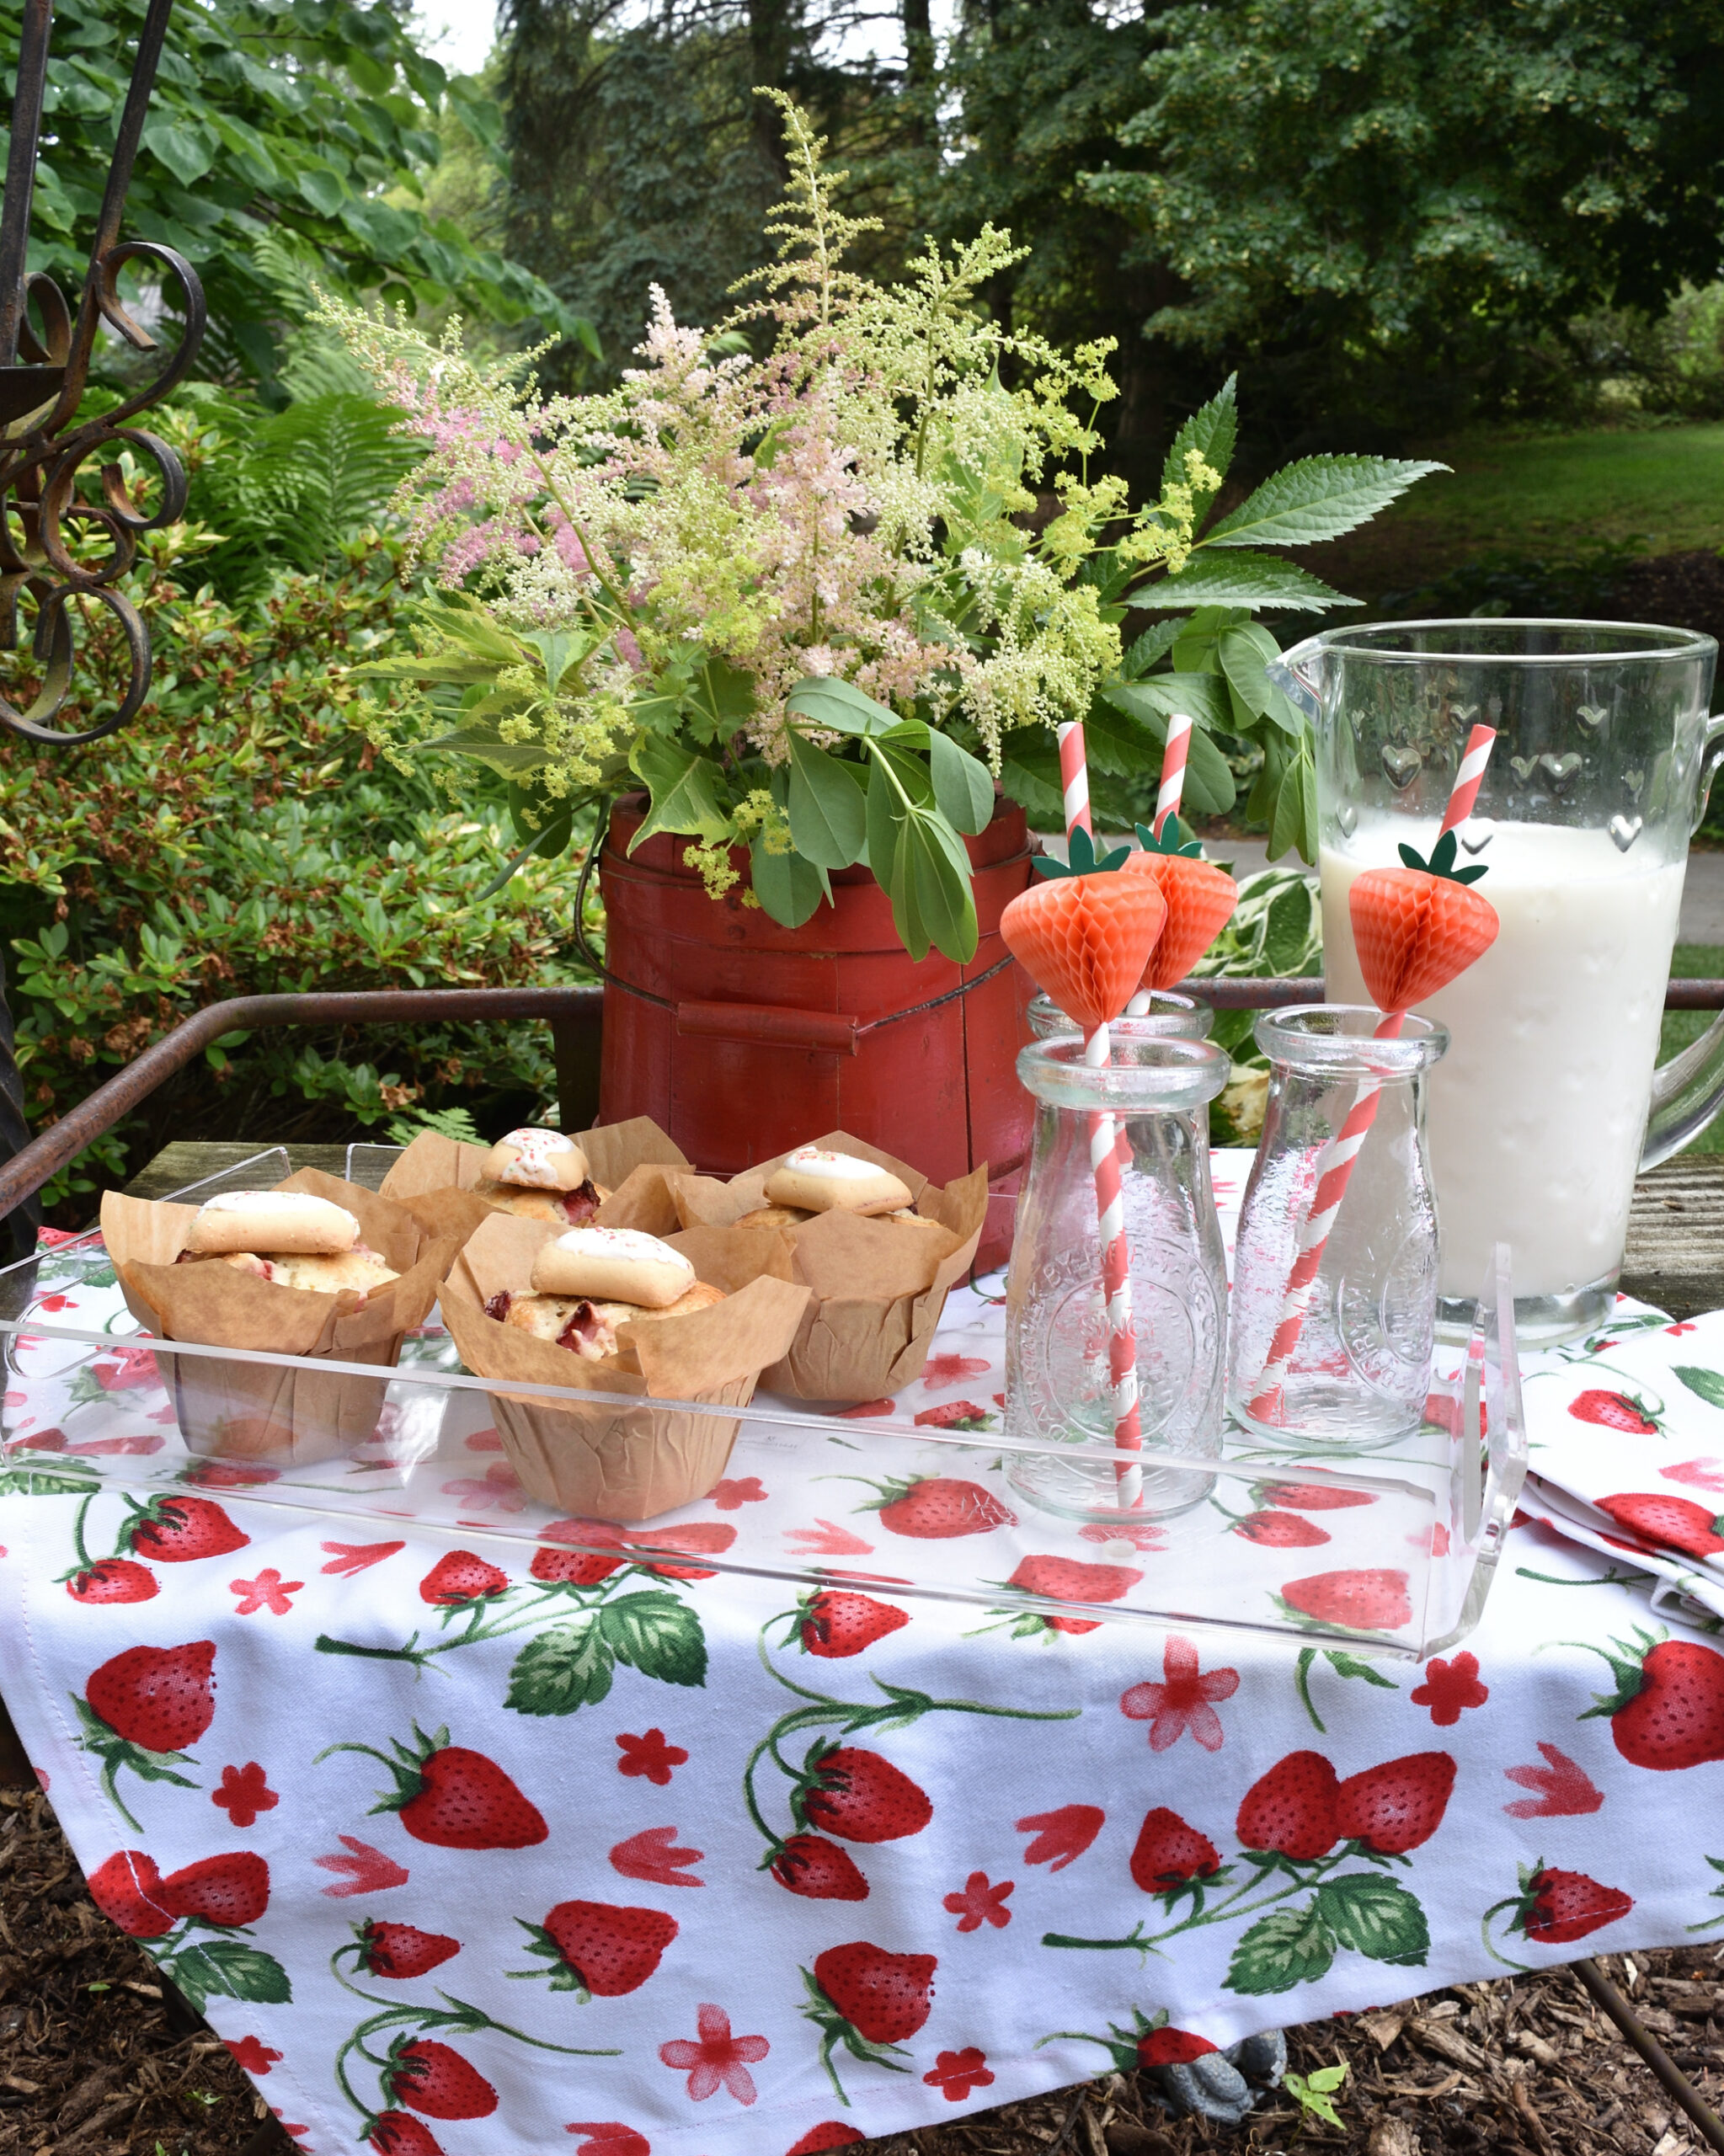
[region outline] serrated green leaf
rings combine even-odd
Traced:
[[[1227,732],[1231,715],[1224,686],[1216,676],[1204,673],[1178,671],[1155,674],[1134,681],[1108,685],[1101,692],[1102,700],[1119,710],[1150,723],[1158,742],[1166,742],[1166,718],[1178,712],[1190,716],[1199,728]]]
[[[986,829],[994,810],[994,782],[987,766],[938,730],[929,728],[926,734],[930,772],[935,799],[946,819],[958,831],[975,835]]]
[[[568,1624],[554,1626],[529,1642],[515,1661],[504,1705],[515,1711],[536,1716],[558,1716],[574,1713],[584,1705],[600,1702],[611,1690],[616,1657],[595,1611],[589,1611]]]
[[[696,738],[709,744],[725,744],[755,712],[754,678],[721,658],[709,658],[694,674],[686,697],[686,705],[694,719]]]
[[[592,647],[592,637],[579,632],[559,631],[526,632],[520,640],[539,654],[550,689],[556,691],[569,666],[583,658]]]
[[[1063,803],[1057,744],[1052,734],[1042,727],[1016,729],[1006,737],[1001,755],[1001,785],[1006,796],[1023,808],[1032,829],[1054,830],[1063,826]]]
[[[505,776],[519,777],[543,766],[548,760],[545,748],[534,742],[513,743],[504,741],[494,726],[470,725],[423,743],[424,750],[444,750],[478,760]]]
[[[1138,588],[1133,594],[1133,606],[1155,609],[1184,608],[1211,604],[1282,611],[1313,611],[1362,603],[1342,595],[1294,564],[1268,554],[1209,552],[1199,549],[1179,574]]]
[[[219,1940],[186,1947],[159,1964],[200,2013],[211,1996],[229,1997],[243,2002],[275,2004],[292,2003],[291,1984],[286,1972],[271,1956],[239,1940]]]
[[[866,843],[867,775],[861,766],[846,763],[808,743],[793,728],[787,730],[789,760],[786,804],[796,851],[806,862],[830,869],[846,867],[858,860]]]
[[[898,723],[894,713],[847,682],[832,676],[804,678],[791,692],[786,702],[788,712],[816,726],[857,738],[886,732]]]
[[[1336,455],[1302,458],[1274,474],[1204,536],[1204,547],[1300,546],[1337,537],[1368,520],[1423,477],[1450,468],[1440,463],[1389,459],[1364,456]]]
[[[1186,483],[1186,453],[1194,450],[1223,478],[1229,469],[1236,440],[1237,419],[1236,397],[1236,375],[1230,375],[1222,389],[1182,424],[1164,462],[1161,489],[1165,495],[1170,487]],[[1214,497],[1212,490],[1193,494],[1194,505],[1199,517]]]
[[[1119,678],[1129,681],[1145,673],[1164,656],[1189,625],[1188,618],[1177,618],[1156,624],[1140,635],[1128,648],[1121,659]]]
[[[1427,1920],[1418,1900],[1393,1880],[1373,1872],[1345,1875],[1326,1881],[1318,1887],[1314,1912],[1332,1933],[1339,1945],[1398,1967],[1422,1966],[1431,1944]]]
[[[826,870],[805,859],[797,851],[772,852],[761,838],[756,838],[750,846],[751,886],[767,916],[789,928],[798,927],[812,916],[824,899],[830,900],[830,889]]]
[[[1673,1374],[1686,1388],[1715,1408],[1724,1409],[1724,1373],[1695,1366],[1675,1366]]]
[[[703,1631],[697,1613],[674,1594],[659,1589],[627,1594],[599,1608],[599,1618],[606,1641],[617,1660],[648,1676],[669,1684],[691,1687],[704,1685],[708,1659]]]
[[[1318,1981],[1332,1966],[1337,1944],[1316,1899],[1305,1909],[1281,1909],[1264,1917],[1241,1937],[1234,1951],[1223,1986],[1248,1996],[1272,1995],[1292,1989],[1296,1984]]]
[[[659,830],[692,835],[713,842],[730,831],[731,820],[718,802],[716,788],[723,782],[719,767],[706,756],[657,735],[647,734],[637,741],[629,756],[630,769],[648,786],[651,798],[649,812],[629,843],[631,855],[649,836]]]

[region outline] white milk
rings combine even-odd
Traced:
[[[1622,856],[1606,831],[1503,822],[1480,857],[1490,872],[1476,887],[1495,906],[1501,925],[1496,942],[1476,963],[1418,1010],[1450,1028],[1453,1045],[1427,1080],[1429,1142],[1443,1241],[1440,1293],[1455,1298],[1477,1294],[1494,1241],[1511,1243],[1516,1298],[1567,1294],[1614,1273],[1621,1260],[1631,1193],[1642,1142],[1685,867]],[[1332,1002],[1368,1003],[1351,934],[1348,893],[1364,868],[1397,865],[1396,842],[1412,834],[1406,820],[1362,818],[1344,855],[1325,846],[1321,857],[1326,990]],[[1428,851],[1434,830],[1412,840]]]

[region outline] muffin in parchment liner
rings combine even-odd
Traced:
[[[654,1235],[675,1232],[681,1224],[665,1188],[665,1177],[691,1167],[681,1150],[649,1118],[638,1117],[574,1134],[574,1141],[586,1155],[592,1183],[606,1193],[591,1221],[600,1226],[638,1226]],[[421,1132],[390,1169],[381,1187],[385,1197],[403,1200],[452,1188],[472,1192],[482,1182],[491,1148],[458,1142],[429,1130]]]
[[[908,1164],[839,1130],[813,1142],[819,1147],[875,1162],[897,1175],[912,1192],[912,1220],[897,1215],[865,1216],[835,1209],[777,1227],[794,1251],[791,1278],[810,1288],[811,1299],[787,1353],[761,1377],[763,1388],[809,1400],[853,1402],[891,1396],[921,1375],[949,1291],[973,1264],[988,1206],[988,1170],[985,1163],[941,1189]],[[685,1226],[734,1225],[768,1205],[764,1187],[783,1155],[752,1167],[729,1182],[691,1174],[669,1174],[665,1183]]]
[[[128,1307],[141,1326],[163,1340],[391,1368],[398,1362],[405,1334],[424,1321],[462,1245],[488,1212],[483,1201],[454,1188],[401,1203],[308,1168],[274,1187],[328,1198],[359,1219],[360,1241],[399,1276],[361,1296],[350,1289],[331,1294],[288,1288],[216,1261],[179,1264],[198,1209],[195,1205],[104,1195],[102,1233]],[[171,1357],[170,1389],[182,1433],[189,1449],[206,1456],[302,1466],[350,1451],[370,1440],[377,1428],[388,1379],[197,1357]]]
[[[746,1406],[763,1369],[786,1353],[809,1299],[809,1289],[790,1279],[789,1244],[771,1230],[699,1228],[664,1238],[693,1263],[697,1278],[724,1291],[723,1301],[686,1314],[621,1325],[616,1354],[591,1360],[485,1314],[499,1294],[529,1294],[536,1252],[558,1231],[547,1224],[493,1212],[468,1241],[451,1269],[443,1293],[442,1314],[469,1372],[498,1385],[489,1394],[504,1453],[530,1495],[566,1513],[621,1524],[638,1524],[703,1497],[723,1476],[740,1421],[734,1413],[699,1414],[654,1404],[665,1398],[694,1401],[723,1410]],[[638,1406],[597,1399],[590,1404],[546,1399],[531,1387],[549,1385],[631,1397]]]

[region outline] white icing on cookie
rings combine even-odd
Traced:
[[[872,1161],[810,1145],[793,1150],[782,1164],[786,1170],[835,1181],[873,1179],[886,1172]]]
[[[589,1227],[572,1230],[556,1238],[557,1247],[579,1257],[664,1263],[686,1269],[692,1278],[694,1268],[687,1258],[658,1238],[644,1231]]]
[[[515,1149],[516,1157],[508,1165],[502,1179],[520,1187],[554,1190],[559,1187],[558,1176],[550,1164],[552,1157],[575,1150],[573,1139],[562,1133],[538,1128],[513,1130],[499,1143]]]
[[[205,1202],[200,1210],[209,1212],[274,1211],[282,1214],[302,1214],[311,1208],[344,1211],[344,1208],[333,1208],[333,1202],[311,1193],[272,1191],[258,1193],[229,1192],[219,1193]],[[357,1219],[353,1222],[357,1234]]]

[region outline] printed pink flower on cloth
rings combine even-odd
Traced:
[[[764,2036],[732,2036],[729,2015],[717,2005],[700,2004],[697,2013],[698,2041],[676,2041],[665,2043],[659,2047],[660,2061],[675,2071],[688,2073],[687,2093],[691,2101],[704,2101],[723,2087],[739,2103],[747,2107],[756,2101],[756,2087],[747,2067],[765,2058],[771,2047]]]
[[[925,1389],[932,1390],[985,1374],[991,1366],[988,1358],[968,1357],[954,1353],[945,1353],[930,1357],[924,1368],[922,1380]]]
[[[351,1545],[328,1540],[319,1545],[332,1561],[320,1567],[323,1574],[344,1577],[352,1577],[399,1552],[406,1546],[403,1541],[396,1540],[374,1544]]]
[[[564,2127],[567,2133],[587,2137],[574,2153],[574,2156],[651,2156],[650,2144],[644,2136],[619,2121],[572,2123]]]
[[[710,1501],[721,1511],[735,1511],[744,1504],[766,1502],[768,1494],[757,1476],[720,1481],[709,1493]]]
[[[673,1826],[642,1830],[611,1848],[609,1855],[610,1865],[622,1876],[665,1886],[701,1887],[707,1882],[686,1874],[689,1868],[703,1861],[704,1852],[696,1849],[675,1846],[678,1830]]]
[[[687,1763],[690,1755],[685,1748],[669,1743],[662,1730],[652,1726],[643,1736],[619,1733],[615,1739],[623,1755],[618,1761],[618,1772],[626,1776],[643,1777],[655,1786],[663,1787],[670,1784],[674,1769]]]
[[[227,1810],[232,1827],[241,1829],[249,1828],[260,1813],[275,1808],[280,1798],[268,1787],[265,1769],[255,1760],[241,1768],[231,1764],[224,1766],[221,1785],[211,1795],[211,1802]]]
[[[45,1313],[56,1314],[77,1306],[76,1297],[57,1294],[41,1298],[35,1305],[38,1310]]]
[[[966,2100],[974,2089],[990,2086],[996,2078],[986,2064],[986,2054],[973,2046],[958,2052],[942,2051],[937,2054],[935,2067],[922,2077],[926,2084],[939,2089],[949,2101],[958,2102]]]
[[[1015,1822],[1017,1832],[1033,1833],[1035,1837],[1024,1851],[1024,1860],[1033,1865],[1050,1861],[1053,1872],[1063,1870],[1091,1847],[1106,1821],[1104,1810],[1092,1806],[1075,1803],[1049,1812],[1026,1817]]]
[[[1535,1796],[1514,1801],[1502,1807],[1509,1816],[1519,1818],[1580,1816],[1599,1812],[1605,1802],[1604,1796],[1578,1764],[1552,1744],[1540,1741],[1536,1747],[1546,1763],[1543,1768],[1527,1764],[1503,1770],[1507,1778],[1518,1785],[1538,1792]]]
[[[1148,1721],[1150,1748],[1157,1753],[1172,1747],[1188,1731],[1202,1748],[1213,1753],[1222,1747],[1225,1735],[1213,1703],[1231,1698],[1241,1682],[1237,1670],[1227,1667],[1201,1674],[1198,1647],[1182,1636],[1169,1635],[1163,1647],[1163,1683],[1144,1682],[1128,1689],[1120,1700],[1121,1711],[1129,1719]]]
[[[440,1485],[442,1494],[457,1498],[475,1509],[519,1513],[530,1501],[506,1460],[499,1460],[487,1469],[484,1479],[457,1478]]]
[[[991,1886],[985,1872],[978,1870],[969,1874],[963,1890],[945,1895],[942,1908],[960,1919],[956,1929],[962,1935],[978,1930],[985,1922],[995,1929],[1003,1929],[1011,1922],[1011,1912],[1003,1905],[1014,1891],[1013,1881]]]
[[[817,1518],[814,1528],[785,1531],[783,1540],[801,1555],[854,1556],[872,1554],[874,1545],[825,1518]]]
[[[235,1580],[229,1582],[230,1590],[240,1598],[235,1614],[245,1617],[265,1609],[276,1615],[289,1614],[291,1609],[291,1596],[304,1588],[304,1581],[284,1581],[279,1571],[267,1566],[253,1580]]]
[[[321,1869],[350,1875],[344,1882],[321,1889],[326,1897],[337,1898],[376,1892],[408,1883],[410,1873],[380,1850],[344,1833],[337,1837],[349,1854],[318,1856],[312,1861]]]
[[[889,1416],[895,1412],[895,1402],[889,1398],[881,1398],[860,1403],[836,1412],[839,1417],[845,1419],[864,1419]]]
[[[238,2065],[248,2073],[255,2075],[266,2075],[273,2064],[280,2062],[285,2056],[280,2051],[267,2047],[255,2036],[248,2036],[241,2038],[223,2040],[225,2045]]]
[[[1679,1337],[1695,1330],[1695,1326],[1691,1322],[1682,1321],[1673,1324],[1663,1329],[1669,1336]]]
[[[1427,1667],[1425,1682],[1409,1694],[1412,1705],[1428,1708],[1433,1726],[1451,1726],[1457,1723],[1463,1710],[1481,1707],[1489,1698],[1489,1689],[1479,1681],[1479,1663],[1475,1654],[1465,1651],[1449,1661],[1436,1657]]]

